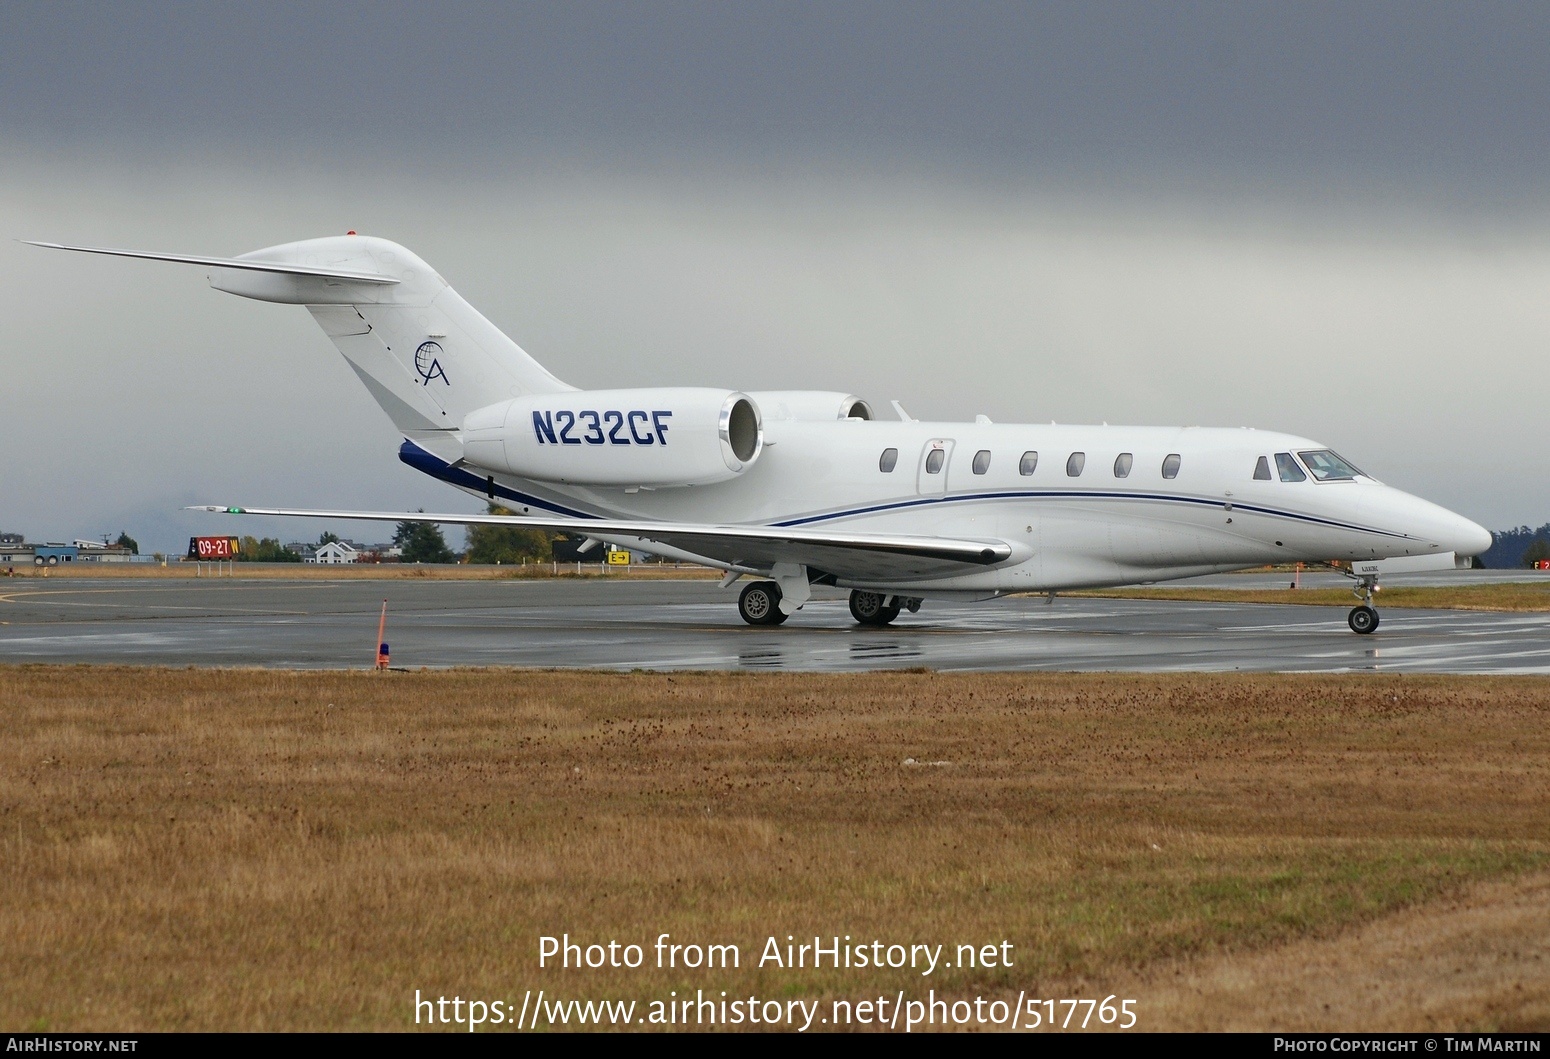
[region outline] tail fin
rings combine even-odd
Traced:
[[[53,248],[208,265],[210,283],[216,289],[259,300],[305,305],[400,431],[413,440],[432,443],[460,430],[467,412],[514,396],[571,391],[472,307],[418,256],[389,240],[351,235],[278,245],[227,259],[45,244]]]

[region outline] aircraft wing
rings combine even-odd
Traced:
[[[705,525],[646,521],[561,518],[536,519],[523,516],[350,511],[211,506],[189,508],[217,513],[464,525],[494,525],[566,532],[615,543],[637,543],[646,551],[654,544],[708,560],[707,564],[749,572],[768,572],[775,563],[796,563],[849,582],[898,582],[951,576],[1025,557],[1026,549],[1000,539],[951,538],[917,535],[846,533],[779,527]]]

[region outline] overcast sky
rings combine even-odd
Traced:
[[[579,386],[675,384],[845,389],[923,417],[1251,425],[1318,437],[1375,475],[1498,528],[1550,520],[1545,410],[1550,378],[1550,8],[1539,5],[1091,4],[92,4],[0,2],[0,278],[10,333],[0,347],[0,526],[43,540],[129,531],[149,548],[181,550],[191,533],[234,527],[176,510],[196,501],[473,510],[477,504],[397,463],[395,432],[303,310],[243,301],[209,290],[199,268],[54,254],[11,241],[33,238],[221,255],[353,228],[406,243],[555,374]],[[264,535],[316,537],[318,526],[256,521],[243,528]],[[378,530],[336,525],[359,540]]]

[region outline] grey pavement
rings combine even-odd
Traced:
[[[1360,637],[1347,630],[1344,608],[1129,600],[1015,598],[976,604],[929,603],[885,630],[855,626],[840,592],[825,591],[781,628],[748,628],[735,613],[736,589],[722,591],[709,581],[529,581],[125,580],[52,578],[0,584],[0,661],[365,669],[372,663],[381,600],[389,600],[388,639],[395,667],[504,666],[670,669],[752,669],[858,671],[922,666],[937,670],[1430,672],[1439,673],[1550,673],[1550,614],[1386,610],[1375,634]],[[1255,588],[1261,575],[1226,575],[1187,583]],[[1450,583],[1501,578],[1501,571],[1450,576]],[[1278,574],[1264,584],[1285,584]]]

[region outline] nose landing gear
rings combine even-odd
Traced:
[[[1356,576],[1357,584],[1353,588],[1353,593],[1363,602],[1348,613],[1348,625],[1356,634],[1370,634],[1378,627],[1380,619],[1377,610],[1371,605],[1377,581],[1376,575],[1352,576]]]

